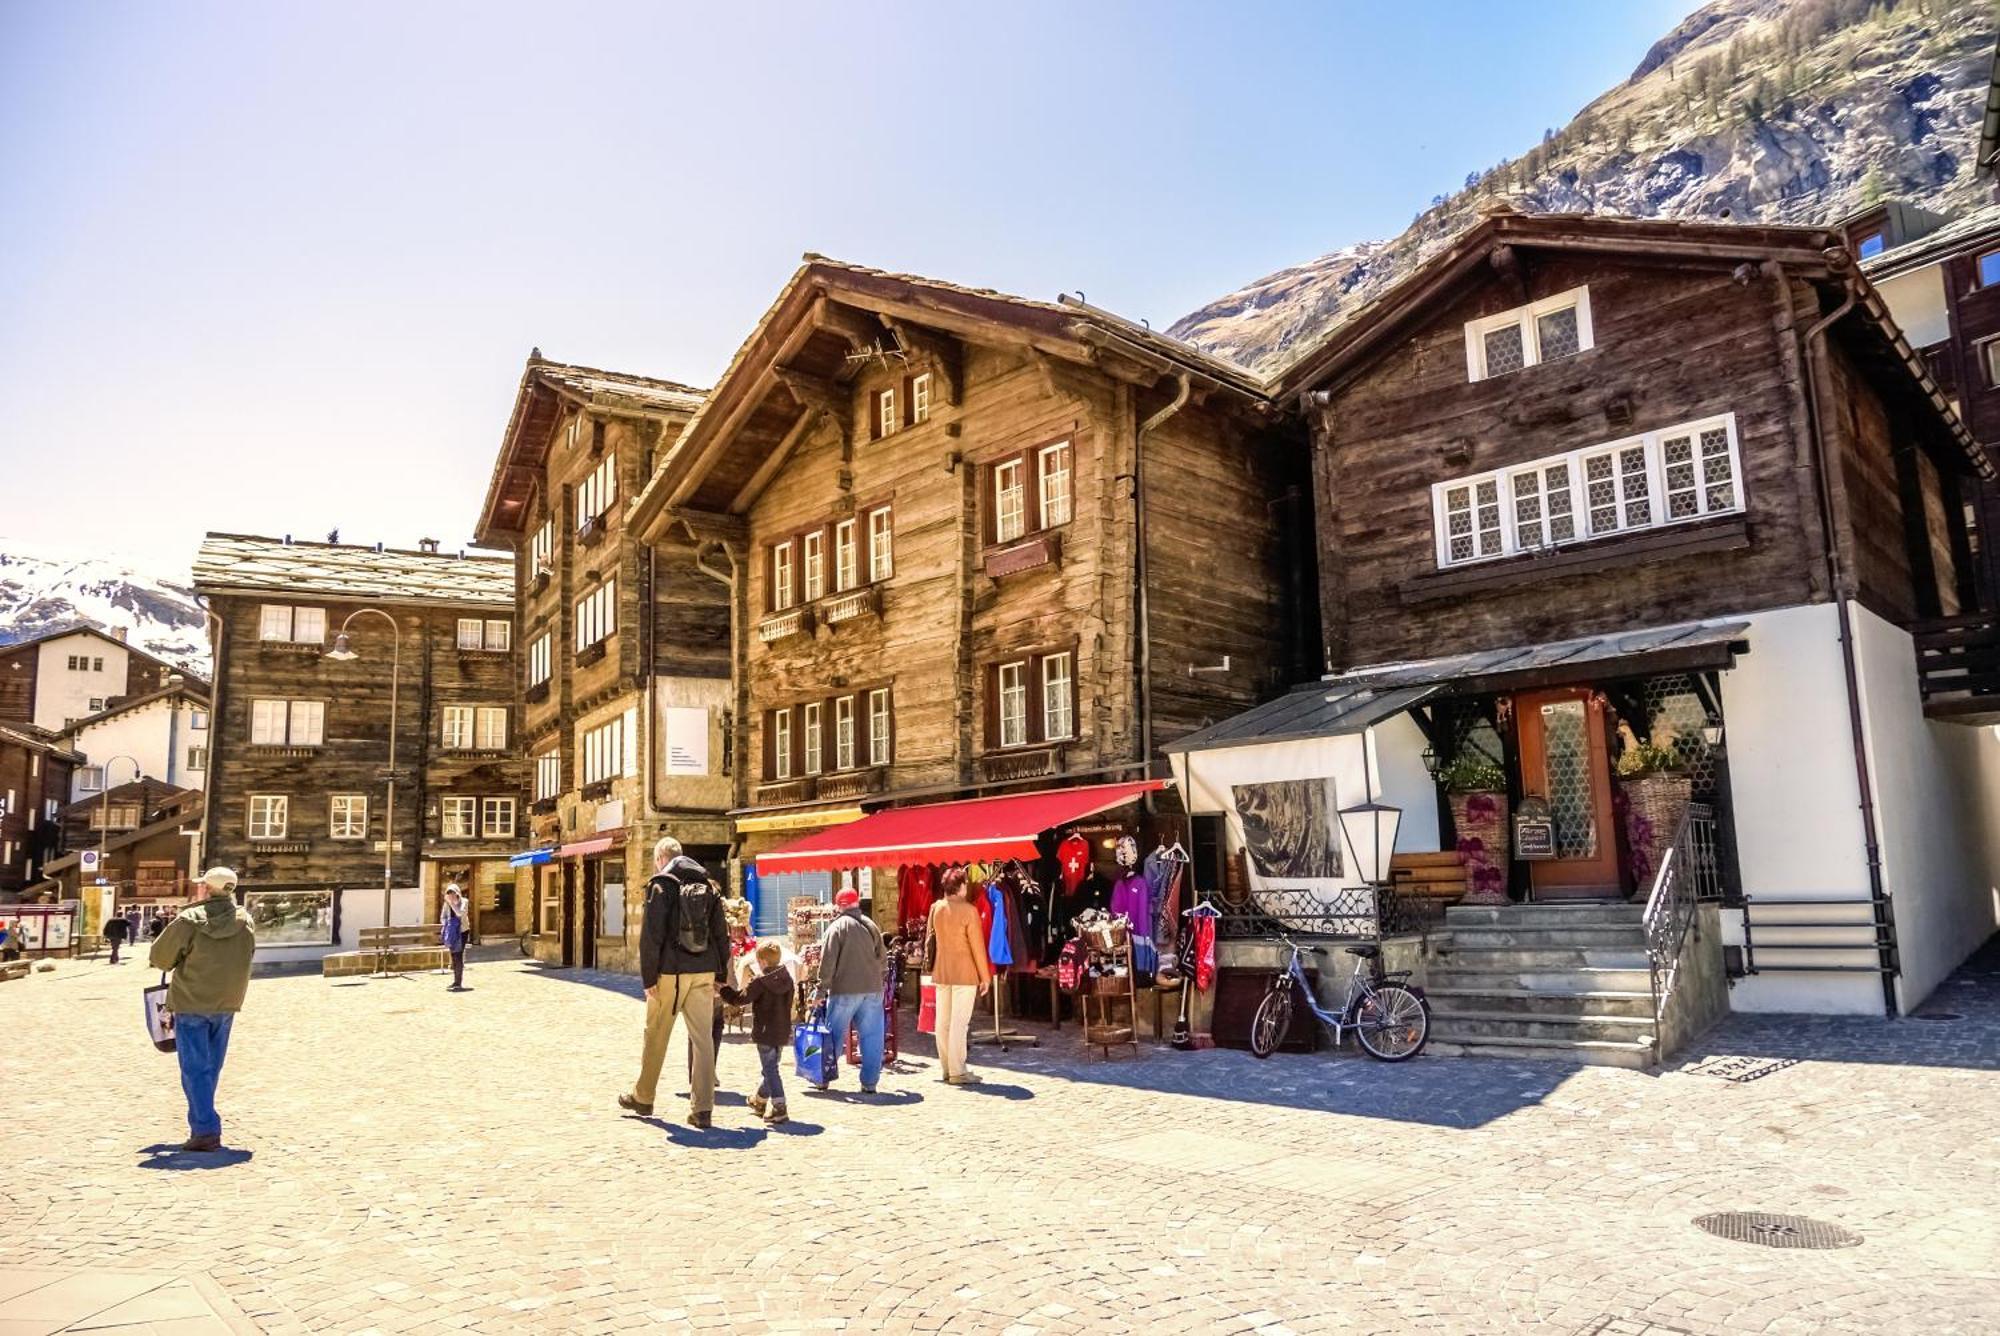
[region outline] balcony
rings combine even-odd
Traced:
[[[524,701],[529,704],[537,704],[547,701],[551,693],[551,685],[547,679],[526,688],[524,695]]]
[[[1976,613],[1919,622],[1912,627],[1920,689],[1926,717],[1975,726],[2000,724],[2000,613]]]
[[[557,810],[557,799],[553,797],[536,799],[528,805],[528,813],[535,815],[545,815],[553,813]]]
[[[849,800],[880,793],[885,787],[886,767],[868,767],[862,769],[839,772],[818,777],[816,785],[816,797],[821,800]]]
[[[830,627],[865,617],[879,616],[881,600],[879,586],[870,585],[830,597],[821,605],[821,619]]]
[[[528,591],[532,594],[538,594],[544,591],[552,581],[552,570],[545,565],[537,568],[528,582]]]
[[[1062,772],[1066,743],[1022,748],[987,753],[979,758],[978,765],[982,781],[1000,782],[1056,775]]]
[[[770,645],[790,638],[810,636],[814,626],[813,610],[807,606],[799,606],[764,618],[758,625],[758,637],[763,644]]]
[[[813,777],[799,777],[756,785],[754,792],[755,805],[785,805],[808,801],[814,799],[817,783]]]
[[[1045,566],[1059,566],[1061,561],[1061,532],[1049,531],[1003,547],[988,548],[984,555],[983,572],[990,578],[996,579]]]
[[[599,640],[577,651],[573,662],[578,667],[588,666],[604,660],[608,651],[608,638]]]

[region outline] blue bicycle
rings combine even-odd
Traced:
[[[1303,954],[1328,955],[1323,947],[1306,947],[1280,936],[1291,952],[1287,966],[1275,975],[1252,1018],[1250,1040],[1251,1052],[1261,1059],[1276,1051],[1288,1032],[1297,998],[1301,998],[1314,1016],[1331,1031],[1337,1048],[1347,1030],[1352,1029],[1362,1048],[1373,1057],[1388,1062],[1404,1062],[1420,1053],[1428,1041],[1430,1009],[1421,992],[1405,983],[1409,971],[1385,972],[1381,967],[1379,946],[1363,945],[1343,948],[1355,959],[1345,998],[1338,1012],[1321,1007],[1300,962]]]

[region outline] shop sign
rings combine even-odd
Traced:
[[[1548,804],[1543,798],[1531,796],[1522,800],[1514,818],[1514,857],[1525,860],[1543,860],[1556,858],[1554,821]]]
[[[596,807],[594,829],[597,833],[621,829],[625,826],[624,799],[603,801]]]

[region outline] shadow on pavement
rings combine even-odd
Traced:
[[[693,1128],[682,1122],[673,1122],[654,1116],[633,1119],[664,1131],[671,1143],[695,1149],[722,1150],[739,1150],[752,1148],[770,1136],[770,1132],[762,1126],[746,1128],[714,1127],[705,1130]]]
[[[1034,1093],[1025,1087],[1003,1083],[982,1080],[978,1082],[957,1087],[970,1093],[995,1097],[1011,1101],[1021,1101],[1035,1099]]]
[[[837,1089],[821,1089],[808,1085],[803,1088],[803,1095],[811,1099],[867,1106],[903,1106],[924,1103],[924,1095],[912,1090],[884,1090],[872,1095],[857,1090]]]
[[[139,1149],[144,1158],[138,1167],[149,1170],[182,1171],[210,1170],[231,1167],[249,1162],[255,1153],[247,1149],[226,1147],[218,1151],[202,1152],[183,1151],[179,1143],[159,1143]]]

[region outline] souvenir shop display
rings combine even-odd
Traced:
[[[1131,1044],[1136,1055],[1139,1047],[1137,1019],[1137,970],[1134,964],[1134,936],[1129,918],[1092,910],[1076,919],[1075,976],[1081,1003],[1084,1044],[1099,1047],[1107,1059],[1112,1046]]]
[[[1177,971],[1180,981],[1181,1003],[1171,1041],[1174,1048],[1188,1050],[1213,1047],[1213,1036],[1193,1034],[1191,1023],[1192,998],[1196,989],[1206,993],[1213,985],[1215,978],[1215,932],[1220,913],[1206,899],[1183,914],[1186,925],[1179,950]]]

